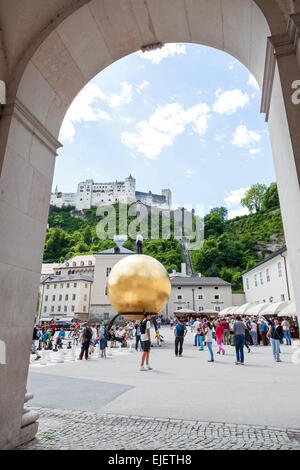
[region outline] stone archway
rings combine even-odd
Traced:
[[[1,365],[0,398],[0,413],[1,419],[0,448],[11,448],[26,437],[19,433],[28,369],[28,353],[30,346],[50,196],[56,153],[60,145],[57,139],[64,116],[73,99],[89,80],[111,63],[143,47],[155,47],[158,43],[189,42],[208,45],[228,52],[242,62],[255,76],[263,91],[262,108],[268,118],[286,237],[290,258],[296,302],[300,310],[300,193],[299,189],[300,169],[300,107],[291,103],[292,83],[300,77],[300,55],[299,36],[300,14],[288,15],[295,12],[296,3],[282,0],[144,0],[59,0],[45,15],[34,30],[34,34],[23,53],[15,54],[15,66],[10,67],[14,57],[7,61],[5,74],[0,62],[0,78],[6,77],[8,94],[7,105],[3,108],[0,126],[0,323],[0,339],[6,343],[7,365]],[[34,10],[27,16],[34,23]],[[0,9],[5,10],[0,0]]]

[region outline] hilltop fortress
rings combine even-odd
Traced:
[[[153,206],[162,209],[171,209],[172,201],[172,194],[170,189],[162,189],[161,195],[153,194],[150,190],[148,193],[136,191],[136,181],[131,175],[122,182],[117,181],[108,183],[96,183],[92,180],[87,180],[78,184],[78,188],[76,193],[65,193],[59,192],[57,188],[51,195],[50,204],[54,206],[59,207],[70,205],[75,206],[77,210],[89,209],[93,206],[103,206],[118,203],[127,203],[140,202],[148,206]]]

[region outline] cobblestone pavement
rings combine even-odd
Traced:
[[[261,426],[239,425],[223,423],[215,423],[156,418],[149,418],[137,416],[126,416],[67,410],[60,410],[41,408],[30,408],[40,412],[39,431],[36,439],[19,448],[23,450],[122,450],[206,450],[300,450],[300,430]]]

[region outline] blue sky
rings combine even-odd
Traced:
[[[57,185],[62,192],[75,192],[80,181],[91,178],[96,182],[122,180],[132,172],[137,181],[137,190],[160,193],[162,188],[171,188],[175,207],[185,205],[204,205],[205,213],[212,207],[224,205],[228,208],[230,217],[244,213],[239,203],[248,186],[258,182],[268,184],[275,180],[273,163],[267,124],[260,112],[260,91],[254,79],[243,65],[226,53],[204,46],[185,44],[172,44],[152,53],[135,53],[116,62],[96,76],[81,92],[70,107],[61,130],[60,139],[64,146],[60,151],[57,159],[53,188]]]

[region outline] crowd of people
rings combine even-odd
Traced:
[[[206,346],[209,353],[209,362],[214,363],[216,354],[225,355],[224,345],[230,345],[235,347],[237,365],[245,365],[244,348],[250,353],[252,347],[271,345],[275,362],[281,362],[280,355],[280,345],[285,341],[287,346],[292,344],[289,321],[285,319],[281,321],[277,318],[272,319],[267,316],[242,318],[237,316],[214,319],[179,319],[171,318],[169,325],[174,330],[175,344],[175,357],[182,357],[184,340],[189,329],[194,336],[193,345],[203,352]],[[56,351],[63,346],[64,339],[76,345],[80,343],[81,347],[79,358],[88,360],[99,344],[99,357],[106,358],[108,341],[111,347],[127,347],[129,343],[138,351],[142,352],[141,357],[140,371],[152,370],[149,361],[151,348],[154,344],[151,340],[150,330],[151,326],[151,314],[145,314],[143,321],[129,321],[115,324],[109,328],[107,323],[93,324],[75,322],[67,333],[64,328],[59,328],[55,322],[45,323],[41,326],[35,326],[33,332],[32,353],[37,355],[35,361],[41,358],[39,351],[43,349],[53,349],[54,342]],[[157,346],[162,346],[164,338],[160,330],[162,321],[160,317],[153,321],[155,332],[154,340]],[[214,354],[214,341],[216,345],[216,350]]]
[[[239,316],[233,317],[220,318],[210,321],[206,319],[191,319],[186,322],[185,320],[178,320],[174,329],[175,341],[175,356],[182,356],[184,338],[186,334],[186,329],[188,325],[194,335],[194,346],[199,348],[200,352],[204,350],[204,345],[206,345],[210,354],[210,358],[209,362],[214,362],[213,344],[213,340],[216,340],[217,349],[216,353],[220,355],[225,355],[225,350],[222,345],[230,345],[235,346],[236,354],[236,365],[244,365],[244,347],[250,353],[251,351],[250,346],[256,347],[260,345],[266,346],[271,345],[274,359],[277,362],[281,362],[280,355],[280,345],[286,341],[286,345],[291,346],[292,344],[289,321],[285,319],[281,321],[277,318],[272,319],[265,315],[262,317],[247,317],[243,319]],[[174,319],[170,323],[173,329]]]

